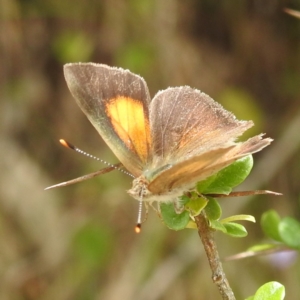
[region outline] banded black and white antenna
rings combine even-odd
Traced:
[[[107,165],[108,167],[89,174],[81,176],[77,178],[64,182],[59,183],[45,188],[45,190],[53,189],[54,188],[66,186],[80,182],[93,178],[100,175],[105,174],[111,171],[116,170],[117,170],[129,176],[134,178],[134,176],[122,168],[124,166],[120,163],[116,164],[111,164],[99,158],[84,151],[63,139],[58,140],[64,147],[68,148],[88,157]]]

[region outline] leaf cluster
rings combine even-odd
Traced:
[[[253,166],[253,159],[251,155],[242,158],[219,172],[202,181],[197,184],[196,189],[181,197],[180,207],[175,208],[173,203],[164,203],[160,205],[161,214],[163,221],[169,229],[180,230],[187,228],[197,228],[194,217],[198,215],[204,210],[207,217],[210,223],[210,227],[217,230],[234,237],[244,237],[247,235],[247,231],[245,227],[235,221],[248,221],[255,222],[255,217],[248,215],[236,215],[225,218],[222,219],[222,209],[215,197],[211,197],[210,195],[229,195],[235,187],[244,181],[249,174]]]

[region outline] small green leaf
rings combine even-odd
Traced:
[[[255,294],[253,300],[280,300],[284,299],[285,295],[285,289],[283,285],[279,283],[274,281],[275,282],[269,282],[260,287]]]
[[[255,245],[249,248],[248,247],[248,251],[259,252],[267,250],[275,249],[278,248],[278,245],[274,244],[258,244],[260,245]]]
[[[221,206],[219,204],[215,199],[211,197],[207,197],[209,200],[205,208],[206,215],[207,217],[210,221],[214,220],[218,220],[221,216],[222,212]]]
[[[227,223],[223,224],[222,222],[223,225],[226,229],[226,234],[227,234],[233,237],[238,237],[238,238],[247,236],[247,231],[243,225],[236,223],[234,223],[230,222],[232,223]]]
[[[210,220],[210,227],[213,229],[220,231],[224,232],[222,233],[227,233],[227,231],[224,225],[220,222],[216,220],[212,220],[211,222]]]
[[[189,196],[184,195],[180,197],[180,202],[183,206],[191,200],[191,198],[187,197]]]
[[[192,197],[189,202],[185,204],[185,208],[189,211],[192,216],[196,216],[200,214],[201,212],[206,206],[209,201],[205,198],[198,196],[197,197],[197,198]]]
[[[280,221],[280,217],[276,211],[274,210],[269,210],[262,215],[261,220],[261,226],[266,236],[267,236],[275,240],[275,241],[279,241],[281,242],[282,240],[279,233],[278,228]]]
[[[223,224],[226,223],[238,221],[249,221],[255,223],[256,221],[254,217],[255,216],[249,215],[233,215],[235,216],[231,216],[227,218],[222,219],[221,221]]]
[[[300,249],[300,223],[296,220],[290,217],[286,217],[281,220],[278,228],[281,239],[285,244],[292,248],[299,249]]]
[[[172,203],[163,203],[160,205],[162,218],[167,227],[168,227],[173,230],[177,231],[186,228],[187,224],[188,224],[190,219],[190,215],[188,211],[183,211],[182,213],[178,214],[176,212],[174,208],[174,204]]]
[[[198,229],[197,226],[197,225],[193,220],[192,222],[191,218],[186,226],[186,228],[194,229]]]
[[[236,161],[216,174],[210,177],[203,182],[201,182],[197,185],[197,189],[200,193],[205,194],[215,194],[213,193],[222,194],[229,194],[232,190],[232,188],[238,185],[244,181],[249,174],[253,166],[253,161],[252,154]]]

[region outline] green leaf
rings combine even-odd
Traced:
[[[207,217],[210,221],[214,220],[218,220],[221,216],[222,212],[221,206],[219,204],[215,199],[211,197],[207,197],[209,200],[205,208],[206,215]]]
[[[220,222],[216,220],[212,220],[211,222],[210,220],[210,227],[213,229],[220,231],[224,232],[222,233],[227,233],[227,231],[224,225]]]
[[[253,166],[253,161],[252,154],[236,161],[216,174],[201,182],[197,184],[197,189],[200,193],[205,194],[215,194],[213,193],[222,194],[229,194],[233,188],[241,183],[246,179],[250,172]]]
[[[226,229],[226,234],[230,235],[230,236],[239,238],[247,236],[247,231],[243,225],[236,223],[230,222],[232,223],[222,223],[223,225]]]
[[[215,179],[217,176],[217,174],[215,174],[211,176],[204,180],[199,182],[198,184],[197,182],[197,191],[202,194],[204,194],[204,193],[212,183]]]
[[[197,226],[197,224],[193,221],[190,219],[186,227],[187,228],[194,229],[198,229]]]
[[[279,283],[274,281],[275,282],[269,282],[260,287],[255,294],[253,300],[280,300],[284,299],[285,295],[285,289],[283,285]]]
[[[300,223],[294,219],[290,217],[286,217],[281,220],[278,228],[281,239],[285,244],[292,248],[299,249],[300,249]]]
[[[182,195],[180,198],[180,202],[183,206],[188,203],[191,199],[191,198],[185,195]]]
[[[189,211],[192,216],[196,216],[200,214],[201,212],[206,206],[209,201],[205,198],[197,195],[197,197],[192,197],[189,202],[185,204],[185,208]]]
[[[179,214],[175,211],[173,203],[162,203],[160,206],[162,218],[167,227],[168,227],[173,230],[177,231],[186,228],[187,224],[188,224],[190,219],[190,215],[188,211],[183,211],[183,212]]]
[[[267,236],[271,238],[276,241],[282,241],[281,237],[279,233],[279,229],[278,229],[280,221],[280,217],[276,211],[274,210],[269,210],[262,215],[261,220],[261,226],[266,236]]]
[[[231,216],[227,218],[222,219],[221,221],[223,224],[226,223],[238,221],[249,221],[255,223],[256,221],[254,217],[255,216],[249,215],[235,215]]]

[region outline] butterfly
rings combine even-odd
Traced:
[[[243,142],[238,142],[237,138],[254,125],[252,121],[241,121],[204,93],[188,86],[172,87],[160,91],[151,99],[147,85],[144,79],[138,75],[123,69],[95,63],[72,63],[64,65],[64,73],[67,84],[78,105],[124,167],[134,178],[132,186],[127,192],[137,201],[149,203],[156,201],[162,203],[179,201],[179,197],[194,187],[197,182],[204,180],[210,176],[215,174],[239,159],[261,150],[272,142],[272,138],[263,138],[263,134],[257,135]],[[118,167],[117,165],[94,173],[97,175]],[[48,188],[69,184],[65,182]]]

